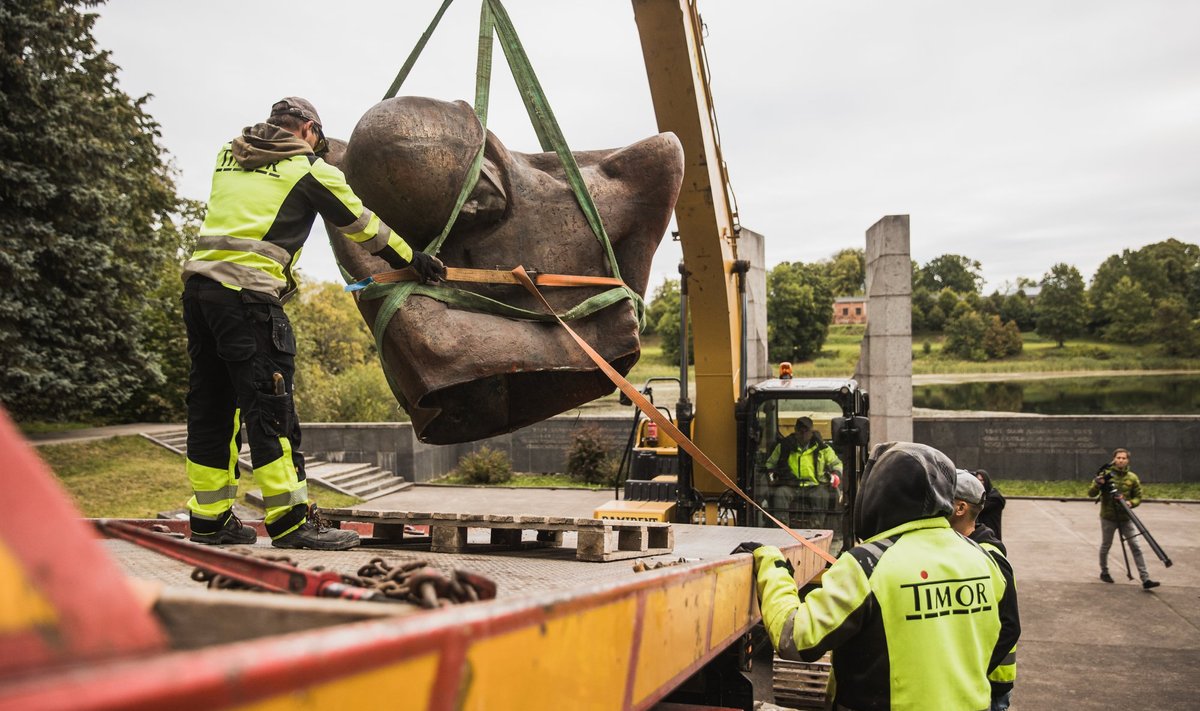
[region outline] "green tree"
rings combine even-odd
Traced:
[[[845,296],[860,295],[865,293],[865,250],[848,248],[838,251],[830,260],[827,267],[831,288],[834,296]]]
[[[1076,268],[1064,263],[1054,264],[1049,272],[1044,275],[1036,305],[1036,329],[1038,334],[1048,338],[1053,338],[1061,349],[1066,339],[1081,333],[1087,321],[1088,308],[1086,294],[1082,277]]]
[[[324,422],[335,421],[367,422],[407,420],[408,416],[398,408],[377,358],[374,341],[353,300],[338,283],[302,280],[298,296],[287,304],[286,309],[295,331],[297,343],[296,406],[302,421]]]
[[[183,200],[175,228],[179,234],[172,240],[179,242],[180,246],[173,259],[165,263],[158,274],[157,285],[147,296],[143,339],[147,350],[156,354],[163,378],[161,382],[145,381],[132,394],[125,408],[126,419],[144,421],[184,421],[186,414],[186,397],[189,383],[190,361],[187,351],[186,331],[183,323],[180,275],[183,264],[193,251],[206,206],[200,201]],[[166,223],[163,230],[168,230],[173,227]]]
[[[655,319],[654,332],[659,335],[663,361],[675,366],[679,366],[680,306],[681,297],[678,280],[668,279],[657,289],[647,313],[647,320]],[[694,363],[694,349],[692,333],[689,327],[689,363]],[[692,320],[689,313],[689,326]]]
[[[180,205],[165,150],[159,145],[159,125],[144,111],[148,97],[132,98],[120,89],[109,54],[96,46],[92,30],[97,15],[80,12],[93,2],[62,0],[55,2],[16,1],[0,4],[0,230],[0,399],[17,418],[55,419],[129,416],[127,407],[137,394],[165,383],[162,355],[150,348],[151,321],[158,303],[152,298],[164,270],[178,254],[182,232],[172,220]]]
[[[912,328],[914,332],[922,332],[941,329],[940,321],[935,328],[930,323],[930,311],[937,305],[930,291],[922,287],[914,287],[911,299],[913,315],[912,322]]]
[[[961,255],[945,254],[931,260],[914,273],[914,285],[918,285],[937,293],[945,288],[949,288],[961,294],[976,293],[982,288],[983,280],[980,262]]]
[[[987,359],[987,354],[984,349],[983,340],[986,328],[983,320],[976,311],[962,304],[947,322],[945,328],[946,339],[943,348],[943,352],[966,360],[983,361]]]
[[[769,358],[773,361],[797,361],[809,359],[820,352],[827,335],[833,312],[834,298],[822,265],[782,262],[769,272],[767,289],[768,335]]]
[[[297,358],[302,362],[314,363],[329,375],[337,375],[354,366],[375,361],[375,346],[373,338],[352,297],[345,293],[343,286],[335,282],[311,282],[303,279],[297,296],[285,306],[297,338]]]
[[[1104,339],[1113,342],[1143,343],[1150,339],[1153,326],[1151,320],[1153,313],[1152,303],[1145,290],[1128,276],[1122,276],[1116,283],[1101,293],[1104,310],[1110,315],[1109,322],[1103,329]]]
[[[943,288],[937,293],[936,302],[942,313],[946,316],[946,320],[952,317],[961,301],[960,294],[949,288]]]
[[[936,332],[940,332],[944,330],[946,322],[946,312],[936,302],[925,315],[925,323],[927,331]]]
[[[1165,353],[1172,356],[1193,356],[1200,353],[1200,322],[1193,322],[1188,312],[1187,302],[1178,297],[1169,297],[1158,302],[1154,312],[1153,321],[1154,326],[1153,333],[1154,340],[1162,345]]]
[[[1014,322],[1019,330],[1030,330],[1034,328],[1036,323],[1034,308],[1024,289],[1018,289],[1017,291],[1004,297],[998,313],[1001,319],[1006,322]]]
[[[1104,294],[1118,283],[1122,277],[1129,277],[1133,283],[1140,285],[1153,304],[1170,297],[1177,297],[1185,301],[1192,317],[1200,316],[1200,258],[1200,246],[1170,238],[1135,250],[1128,249],[1109,257],[1101,264],[1093,278],[1089,292],[1092,302],[1092,328],[1100,332],[1118,316],[1105,306]]]
[[[980,299],[979,310],[982,316],[998,315],[1003,307],[1005,296],[997,290],[986,297]]]
[[[652,297],[646,309],[646,333],[657,333],[657,324],[665,313],[673,313],[678,320],[679,300],[679,279],[665,279],[654,291]]]

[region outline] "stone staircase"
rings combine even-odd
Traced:
[[[305,454],[305,472],[308,480],[316,482],[340,493],[366,500],[405,490],[411,487],[413,483],[371,464],[357,463],[331,462]],[[177,454],[186,455],[187,429],[180,429],[151,434],[141,433],[142,437]],[[238,461],[240,469],[245,472],[253,471],[248,445],[243,442]]]

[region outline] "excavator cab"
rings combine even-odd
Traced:
[[[750,386],[738,407],[739,486],[769,513],[793,528],[831,529],[853,539],[849,517],[858,477],[866,463],[869,428],[867,421],[868,398],[854,380],[777,378]],[[736,511],[740,523],[753,526],[773,525],[761,511],[742,505]]]

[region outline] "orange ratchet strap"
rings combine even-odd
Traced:
[[[653,421],[674,440],[697,462],[731,490],[760,511],[795,539],[831,564],[836,562],[836,558],[809,541],[761,507],[743,491],[709,458],[687,437],[656,408],[631,384],[616,371],[609,363],[556,314],[554,310],[540,293],[534,280],[520,265],[510,272],[515,280],[541,301],[546,308],[584,351],[621,391],[627,396]]]
[[[447,267],[446,282],[462,282],[519,285],[523,283],[511,271],[452,267]],[[612,277],[551,274],[538,274],[529,275],[536,286],[551,287],[605,286],[623,287],[624,283],[620,279]],[[347,287],[346,291],[358,291],[373,283],[382,284],[418,280],[414,271],[408,267],[404,269],[384,272],[372,275]]]

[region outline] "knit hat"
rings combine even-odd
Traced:
[[[972,474],[965,470],[959,469],[955,471],[957,476],[954,497],[957,500],[961,500],[971,504],[979,505],[983,503],[985,492],[982,483]]]

